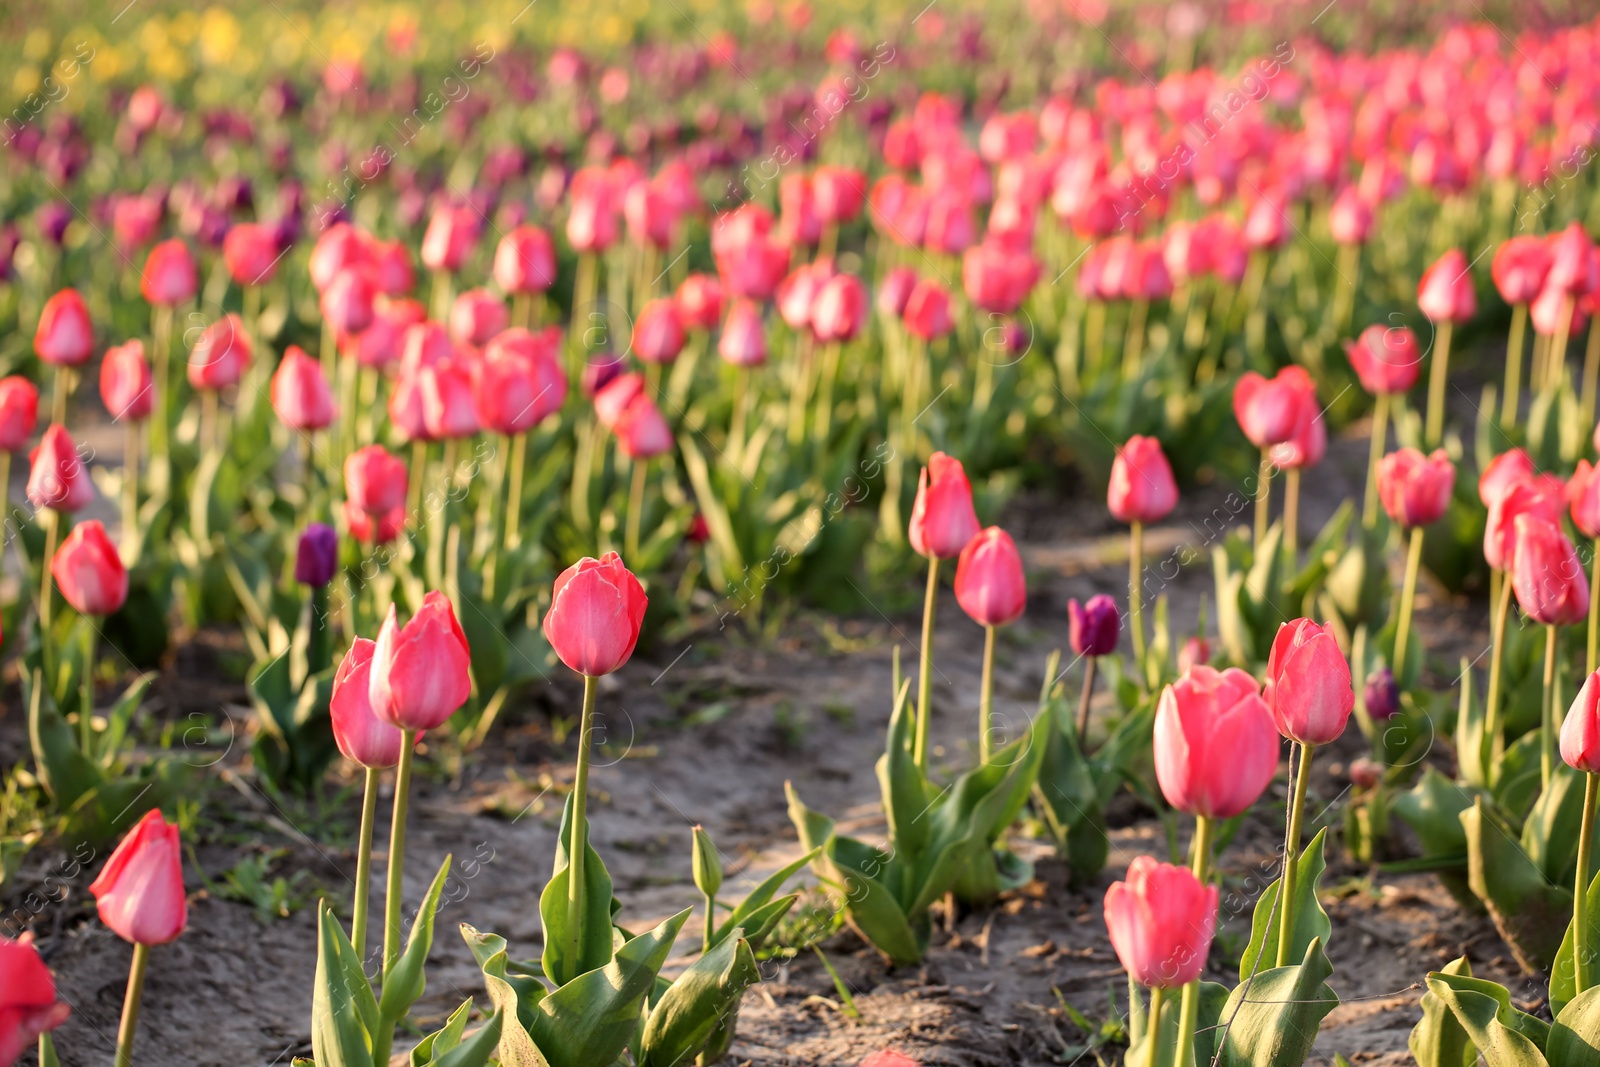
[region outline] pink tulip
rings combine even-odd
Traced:
[[[1546,243],[1538,237],[1523,235],[1510,238],[1497,249],[1491,261],[1491,276],[1505,303],[1513,305],[1530,303],[1540,292],[1550,268],[1550,254]]]
[[[450,360],[432,366],[424,367],[418,377],[422,408],[423,424],[428,438],[434,440],[470,437],[479,432],[476,399],[470,374],[460,360]]]
[[[197,389],[215,391],[237,384],[252,359],[252,350],[243,323],[237,315],[229,313],[206,328],[192,349],[186,372],[190,385]]]
[[[15,452],[23,448],[35,430],[38,411],[38,391],[30,380],[17,375],[0,378],[0,451]]]
[[[1490,508],[1516,484],[1533,476],[1535,472],[1534,464],[1528,454],[1521,448],[1514,448],[1495,457],[1484,470],[1479,479],[1478,489],[1480,500],[1486,508]]]
[[[483,426],[494,432],[510,436],[525,432],[559,409],[567,395],[567,381],[558,363],[550,357],[533,356],[517,351],[506,351],[485,359],[479,370],[476,392],[478,415]]]
[[[925,342],[948,334],[953,327],[949,296],[939,284],[931,279],[920,279],[907,297],[903,313],[903,321],[908,331]]]
[[[725,361],[735,366],[744,367],[760,366],[767,358],[765,328],[759,306],[750,299],[740,298],[731,303],[718,345],[718,354]]]
[[[468,289],[458,295],[453,303],[449,318],[449,334],[456,343],[465,345],[482,346],[506,328],[510,319],[504,302],[488,289]]]
[[[849,341],[857,335],[865,322],[867,301],[866,291],[860,280],[853,275],[840,273],[831,277],[819,288],[810,310],[810,325],[818,341],[825,343]]]
[[[1375,324],[1366,328],[1356,340],[1345,344],[1347,356],[1364,389],[1374,395],[1407,392],[1418,380],[1423,354],[1414,333],[1407,327],[1391,327]]]
[[[721,283],[714,274],[693,273],[684,278],[673,298],[681,322],[686,329],[714,330],[721,320],[723,300]]]
[[[57,999],[54,978],[31,941],[25,937],[19,941],[0,938],[0,1064],[9,1067],[45,1033],[58,1028],[70,1014],[70,1006]]]
[[[816,213],[825,222],[836,224],[852,221],[860,214],[867,196],[867,182],[864,173],[852,168],[823,165],[815,170],[812,180]]]
[[[632,459],[645,460],[671,451],[673,444],[671,429],[655,403],[647,394],[641,393],[633,397],[613,426],[621,450]]]
[[[1141,435],[1133,435],[1119,451],[1113,464],[1108,489],[1108,506],[1114,518],[1123,523],[1153,523],[1165,518],[1176,507],[1178,492],[1172,470],[1157,439]]]
[[[1329,223],[1331,234],[1335,242],[1342,245],[1364,245],[1370,236],[1374,222],[1374,213],[1371,206],[1360,194],[1356,186],[1346,186],[1334,200],[1329,210]]]
[[[813,304],[819,291],[832,274],[831,261],[822,260],[812,263],[802,264],[789,273],[778,286],[774,295],[779,314],[790,328],[797,331],[807,328],[810,324]]]
[[[76,289],[65,288],[52,295],[43,305],[34,339],[34,351],[43,362],[59,366],[77,366],[87,362],[93,353],[94,343],[93,330],[86,303]]]
[[[405,525],[408,469],[404,461],[388,452],[380,445],[370,445],[353,452],[344,462],[344,472],[346,499],[343,511],[351,537],[367,543],[386,543],[394,539]]]
[[[1511,570],[1513,589],[1522,613],[1540,623],[1550,625],[1573,625],[1588,616],[1590,592],[1582,564],[1571,542],[1556,523],[1547,521],[1537,515],[1524,513],[1515,518],[1515,553]]]
[[[1600,670],[1588,676],[1569,709],[1560,731],[1560,753],[1563,760],[1575,769],[1591,774],[1600,773]]]
[[[141,293],[146,301],[152,305],[172,307],[190,300],[198,290],[198,272],[193,256],[185,243],[178,239],[169,239],[154,246],[148,255],[141,276]]]
[[[1305,745],[1323,745],[1342,735],[1355,702],[1348,662],[1336,643],[1331,628],[1303,618],[1282,625],[1276,635],[1269,657],[1264,695],[1281,735]]]
[[[1383,507],[1393,521],[1408,528],[1430,525],[1442,518],[1448,508],[1454,488],[1455,468],[1445,451],[1439,448],[1426,457],[1416,449],[1407,447],[1387,455],[1380,462],[1378,468],[1378,491]]]
[[[543,621],[543,633],[562,662],[574,671],[587,677],[597,677],[617,671],[631,657],[638,639],[648,601],[642,586],[614,551],[597,560],[587,556],[561,573],[555,581],[550,608]]]
[[[224,239],[223,257],[231,278],[236,284],[247,287],[263,285],[272,280],[281,254],[272,227],[252,222],[242,222],[231,226]]]
[[[662,364],[674,361],[685,344],[685,333],[673,299],[668,296],[650,300],[640,312],[634,324],[631,343],[634,354],[643,362]]]
[[[50,508],[65,512],[77,512],[95,499],[95,491],[74,443],[64,426],[52,423],[30,455],[31,466],[26,490],[29,501],[37,508]]]
[[[1434,322],[1462,323],[1475,317],[1477,309],[1476,295],[1468,261],[1460,250],[1451,248],[1423,273],[1418,290],[1418,304],[1424,315]]]
[[[444,205],[434,210],[424,235],[420,256],[425,266],[432,271],[454,272],[460,269],[478,241],[480,218],[474,209],[466,205],[454,206]]]
[[[947,559],[957,557],[980,529],[973,505],[971,486],[960,461],[942,452],[934,452],[921,472],[908,530],[908,539],[914,551],[928,558]]]
[[[440,728],[471,694],[470,649],[449,600],[438,590],[427,593],[419,610],[403,628],[399,625],[395,606],[391,605],[376,642],[370,666],[369,695],[370,707],[379,720],[404,730],[425,731]]]
[[[319,300],[319,308],[322,315],[339,335],[358,334],[373,322],[377,292],[368,268],[361,266],[340,270],[322,291]]]
[[[1236,417],[1247,438],[1258,448],[1265,449],[1289,440],[1303,416],[1303,408],[1307,402],[1315,403],[1314,387],[1303,368],[1292,366],[1282,370],[1270,380],[1252,371],[1241,376],[1234,390],[1233,406]]]
[[[182,934],[187,924],[187,903],[181,866],[181,848],[177,824],[168,824],[159,811],[153,810],[146,814],[115,850],[88,891],[95,897],[100,920],[121,938],[136,945],[155,946],[170,943]]]
[[[985,626],[1002,626],[1014,621],[1022,615],[1026,600],[1026,587],[1022,561],[1012,538],[1000,527],[990,527],[973,536],[960,553],[954,584],[956,598],[961,607],[975,622]]]
[[[298,431],[311,431],[324,429],[331,424],[335,416],[335,407],[331,389],[320,364],[297,345],[289,345],[271,381],[270,398],[274,411],[285,426]]]
[[[308,264],[308,270],[314,285],[319,291],[325,290],[342,270],[366,266],[368,259],[368,237],[348,223],[339,222],[323,231],[315,243]]]
[[[1585,459],[1580,459],[1575,470],[1566,487],[1566,497],[1574,527],[1585,537],[1592,539],[1600,538],[1600,468],[1593,466]]]
[[[404,242],[398,239],[387,241],[375,239],[370,242],[367,252],[367,271],[374,287],[379,294],[396,297],[409,293],[414,289],[414,274],[409,252]]]
[[[1140,855],[1129,865],[1125,881],[1114,882],[1105,895],[1104,914],[1112,945],[1125,970],[1140,984],[1151,988],[1176,989],[1199,977],[1204,968],[1214,933],[1219,896],[1217,886],[1203,885],[1188,868],[1158,862],[1149,856]]]
[[[126,601],[128,589],[128,575],[116,548],[107,536],[102,523],[97,520],[87,520],[76,525],[57,551],[51,562],[51,573],[65,600],[81,615],[104,616],[116,613]]]
[[[502,237],[497,247],[493,264],[493,276],[500,288],[508,294],[526,294],[546,291],[555,283],[557,271],[555,253],[552,241],[545,231],[533,225],[521,225]]]
[[[114,421],[141,421],[149,415],[152,409],[154,396],[151,369],[145,359],[143,341],[135,339],[108,349],[102,358],[99,385],[102,401]]]
[[[371,770],[398,765],[402,752],[403,736],[401,730],[381,720],[373,713],[369,694],[371,666],[376,643],[369,639],[357,637],[339,665],[333,681],[330,709],[333,734],[340,753],[353,762]]]
[[[908,267],[901,266],[892,268],[880,279],[876,301],[876,306],[880,313],[898,318],[902,316],[911,294],[916,287],[918,281],[915,271]]]
[[[1220,672],[1202,663],[1190,667],[1182,677],[1162,690],[1154,726],[1154,755],[1157,780],[1167,801],[1178,810],[1212,819],[1226,819],[1242,814],[1256,802],[1271,782],[1278,763],[1280,739],[1271,714],[1252,676],[1234,667]]]
[[[1555,289],[1573,297],[1590,289],[1590,268],[1593,243],[1581,224],[1575,221],[1547,239],[1546,245],[1549,255],[1549,268],[1544,281],[1544,288]]]
[[[1512,570],[1517,542],[1516,523],[1521,516],[1532,515],[1551,525],[1559,525],[1565,505],[1565,487],[1559,478],[1543,473],[1515,483],[1490,505],[1484,538],[1484,556],[1491,568],[1504,571]]]

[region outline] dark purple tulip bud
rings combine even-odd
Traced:
[[[1400,701],[1399,688],[1392,672],[1386,667],[1372,672],[1368,677],[1364,691],[1365,704],[1369,715],[1372,719],[1381,721],[1391,718],[1399,711]]]
[[[296,580],[302,584],[317,587],[326,586],[332,579],[336,571],[338,560],[338,535],[331,526],[321,523],[312,523],[303,531],[298,544],[295,571]]]
[[[57,246],[63,242],[66,230],[73,217],[73,211],[69,204],[59,201],[50,201],[42,204],[35,210],[35,221],[41,235],[47,241]]]
[[[1360,757],[1352,761],[1349,770],[1350,781],[1356,786],[1363,789],[1371,789],[1378,785],[1382,779],[1384,771],[1383,765],[1368,757]]]
[[[1098,594],[1082,605],[1075,599],[1069,600],[1069,641],[1074,652],[1082,656],[1096,657],[1111,654],[1116,648],[1120,630],[1120,617],[1115,601],[1108,595]]]
[[[242,175],[230,175],[219,180],[214,190],[213,197],[215,206],[225,211],[248,210],[254,206],[253,187],[249,178]]]
[[[16,225],[9,223],[0,225],[0,280],[11,277],[14,254],[20,242],[20,235]]]

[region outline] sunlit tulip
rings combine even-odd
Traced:
[[[961,461],[942,452],[934,452],[921,472],[908,530],[908,538],[913,551],[931,559],[946,559],[958,557],[966,545],[980,530],[973,503],[972,490]]]
[[[810,307],[810,324],[818,342],[843,342],[851,340],[858,334],[865,322],[867,298],[866,291],[860,280],[853,275],[840,273],[832,276],[819,289]]]
[[[617,671],[631,656],[638,639],[648,601],[642,586],[614,551],[597,560],[587,556],[566,569],[555,580],[550,607],[543,620],[542,631],[559,658],[569,668],[586,677],[597,677]]]
[[[1468,321],[1476,315],[1477,307],[1476,295],[1468,261],[1459,249],[1451,248],[1424,272],[1419,284],[1417,302],[1424,315],[1436,323],[1448,322],[1457,323]]]
[[[1519,235],[1506,240],[1496,251],[1491,262],[1491,276],[1505,302],[1512,305],[1529,303],[1540,293],[1550,266],[1550,253],[1545,241],[1535,236]]]
[[[556,280],[557,267],[553,242],[544,230],[531,224],[517,227],[502,237],[497,247],[493,263],[493,277],[503,291],[513,295],[543,292],[549,289]]]
[[[1282,370],[1270,380],[1252,371],[1241,376],[1234,389],[1233,407],[1238,423],[1248,439],[1258,448],[1268,448],[1288,440],[1292,436],[1304,413],[1303,409],[1307,402],[1315,404],[1314,385],[1308,395],[1306,387],[1309,377],[1302,367],[1292,366]]]
[[[311,431],[324,429],[332,423],[335,415],[335,407],[331,389],[320,363],[296,345],[289,345],[271,380],[270,397],[274,411],[285,426],[298,431]]]
[[[1136,982],[1149,988],[1176,989],[1196,979],[1203,971],[1215,930],[1219,891],[1215,885],[1203,885],[1188,868],[1162,863],[1141,854],[1130,863],[1125,880],[1112,883],[1104,898],[1104,914],[1112,945],[1123,967]]]
[[[677,358],[685,343],[685,333],[673,299],[668,296],[650,300],[640,312],[634,323],[630,347],[637,358],[646,363],[668,363]]]
[[[1158,440],[1152,437],[1134,435],[1119,449],[1113,463],[1108,489],[1108,507],[1114,517],[1124,523],[1154,523],[1164,518],[1176,507],[1178,492],[1172,470]]]
[[[141,272],[141,294],[149,304],[171,307],[186,302],[194,296],[198,288],[198,270],[192,254],[186,244],[178,239],[170,239],[153,246]]]
[[[453,272],[459,270],[475,246],[479,236],[480,218],[474,209],[465,205],[454,206],[442,205],[433,212],[423,238],[420,253],[421,260],[430,271]]]
[[[313,284],[319,291],[325,289],[341,271],[365,265],[368,251],[367,237],[349,223],[338,222],[323,231],[314,245],[309,261],[308,268]]]
[[[783,240],[792,245],[815,245],[821,236],[822,220],[816,210],[812,181],[808,174],[791,173],[784,175],[779,184],[780,221],[779,232]]]
[[[339,335],[355,334],[367,328],[373,320],[377,293],[369,270],[365,266],[340,270],[322,291],[319,300],[319,308],[323,317]]]
[[[759,306],[752,300],[739,298],[730,305],[718,345],[718,354],[725,361],[735,366],[748,367],[761,365],[767,358],[765,327]]]
[[[453,340],[459,344],[482,346],[506,328],[509,318],[505,303],[497,296],[485,288],[465,290],[456,297],[450,312],[448,329]]]
[[[399,762],[402,750],[403,736],[400,729],[380,719],[373,713],[370,701],[370,673],[376,642],[357,636],[338,667],[333,680],[330,704],[330,718],[335,741],[340,752],[346,759],[370,769],[393,767]]]
[[[296,551],[295,580],[301,584],[319,588],[328,585],[336,572],[338,563],[338,535],[332,527],[323,523],[315,522],[309,524],[299,537]]]
[[[954,583],[955,596],[962,609],[976,622],[984,626],[1003,626],[1022,616],[1026,601],[1026,586],[1021,557],[1011,537],[999,527],[990,527],[973,536],[960,553]]]
[[[1154,725],[1154,757],[1157,780],[1165,799],[1177,810],[1212,819],[1227,819],[1242,814],[1256,802],[1274,777],[1279,762],[1280,738],[1271,714],[1252,676],[1234,667],[1221,672],[1200,664],[1162,690]]]
[[[1600,538],[1600,469],[1592,465],[1585,459],[1579,459],[1576,469],[1566,485],[1566,497],[1574,527],[1584,536],[1591,539]]]
[[[1588,675],[1565,716],[1559,735],[1559,750],[1562,760],[1575,769],[1591,774],[1600,773],[1600,671]]]
[[[361,367],[380,368],[391,366],[401,358],[406,332],[410,326],[424,322],[427,315],[421,304],[413,299],[381,300],[375,306],[373,319],[367,328],[348,340],[344,352],[353,355]]]
[[[908,331],[925,342],[948,334],[953,327],[948,293],[933,279],[920,279],[910,293],[903,311],[903,320]]]
[[[181,848],[178,825],[166,821],[158,810],[148,812],[114,851],[88,891],[95,897],[100,920],[121,938],[136,945],[155,946],[170,943],[182,934],[187,924],[187,902],[181,866]]]
[[[50,566],[51,573],[64,598],[75,610],[84,615],[105,616],[118,612],[127,598],[128,575],[116,548],[107,536],[99,520],[87,520],[76,525],[58,548]]]
[[[478,420],[489,430],[506,435],[520,434],[533,427],[561,408],[568,394],[568,382],[560,364],[552,357],[509,350],[487,357],[479,370],[477,385]]]
[[[812,177],[815,211],[823,222],[837,224],[852,221],[859,215],[866,199],[868,185],[866,177],[861,171],[846,167],[824,165],[817,168]]]
[[[414,287],[414,274],[409,251],[404,242],[398,239],[387,241],[375,239],[370,242],[367,252],[367,271],[374,287],[378,293],[393,297],[401,296],[411,292]]]
[[[85,466],[71,437],[63,426],[52,423],[30,455],[31,466],[26,490],[29,501],[37,508],[50,508],[65,512],[79,511],[93,501],[96,494]]]
[[[832,274],[831,262],[823,261],[801,265],[787,275],[778,286],[774,295],[779,315],[790,328],[797,331],[807,328],[811,320],[812,307],[816,297],[822,286]]]
[[[1588,616],[1590,592],[1582,564],[1571,542],[1556,523],[1548,521],[1536,514],[1524,513],[1515,518],[1515,552],[1511,569],[1511,578],[1518,605],[1524,614],[1540,623],[1554,626],[1571,625],[1584,620]]]
[[[195,389],[218,390],[237,384],[252,359],[251,347],[244,325],[237,315],[229,313],[206,328],[191,351],[186,371],[188,380]]]
[[[1403,393],[1414,386],[1419,376],[1423,354],[1415,334],[1408,328],[1375,324],[1366,328],[1357,339],[1346,343],[1346,354],[1364,389],[1373,395]]]
[[[31,437],[36,427],[38,412],[38,391],[31,381],[18,375],[12,375],[0,379],[0,452],[16,452],[23,448]]]
[[[1371,234],[1374,222],[1374,213],[1370,204],[1360,194],[1356,186],[1346,186],[1334,200],[1329,209],[1329,226],[1334,242],[1344,245],[1358,245],[1366,243]]]
[[[1348,661],[1339,648],[1330,627],[1303,618],[1281,625],[1269,655],[1264,695],[1278,729],[1284,737],[1305,745],[1322,745],[1337,739],[1344,731],[1355,702]]]
[[[1445,451],[1439,448],[1426,457],[1416,449],[1407,447],[1386,455],[1378,466],[1378,493],[1385,511],[1394,522],[1406,528],[1430,525],[1442,518],[1448,508],[1454,488],[1455,468]]]
[[[52,295],[43,305],[34,338],[34,351],[43,362],[59,366],[78,366],[88,361],[94,350],[94,333],[86,304],[76,289],[65,288]]]
[[[365,542],[387,543],[395,538],[406,522],[405,509],[409,477],[406,463],[376,443],[359,449],[346,458],[344,465],[345,495],[344,515],[352,537]]]
[[[623,453],[633,459],[642,460],[669,452],[673,445],[671,429],[655,403],[647,394],[639,393],[630,401],[612,427]]]
[[[102,358],[99,382],[100,395],[108,413],[114,421],[141,421],[151,413],[154,397],[151,369],[144,356],[144,346],[141,340],[135,339],[108,349]],[[4,446],[4,438],[0,435],[0,446]],[[33,427],[30,417],[29,433]],[[0,414],[0,425],[4,421]],[[4,401],[0,400],[0,410]]]
[[[641,181],[629,187],[623,197],[622,208],[630,237],[635,244],[664,250],[671,244],[677,220],[677,216],[666,194],[651,182]]]
[[[9,1067],[45,1033],[58,1028],[70,1014],[69,1005],[57,999],[54,979],[35,946],[28,940],[18,941],[0,937],[0,1064]]]
[[[248,287],[268,284],[274,276],[281,253],[274,231],[269,227],[255,222],[242,222],[232,226],[224,238],[223,257],[231,278],[236,284]]]
[[[476,403],[471,376],[459,361],[449,360],[422,369],[418,376],[424,427],[428,438],[435,440],[470,437],[479,431]]]
[[[1480,476],[1478,487],[1479,498],[1486,508],[1491,508],[1512,486],[1533,476],[1536,469],[1527,452],[1520,448],[1514,448],[1497,456],[1489,463]]]
[[[712,330],[721,322],[723,301],[721,284],[716,276],[702,273],[692,273],[685,277],[673,297],[680,321],[686,329]]]
[[[396,608],[392,603],[375,643],[370,670],[369,697],[372,711],[380,720],[404,730],[423,731],[436,729],[467,701],[471,691],[469,646],[448,598],[438,590],[427,593],[420,608],[404,627],[399,626]]]
[[[1576,295],[1591,289],[1591,255],[1594,245],[1580,222],[1574,221],[1547,240],[1546,245],[1549,255],[1549,264],[1543,287],[1557,289],[1569,295]]]
[[[1120,616],[1115,600],[1106,594],[1097,594],[1082,605],[1074,598],[1068,600],[1069,643],[1075,654],[1088,657],[1111,655],[1117,647],[1120,629]]]
[[[1490,504],[1484,538],[1484,557],[1491,568],[1506,571],[1512,570],[1517,542],[1516,523],[1521,516],[1534,516],[1551,525],[1559,525],[1565,505],[1565,485],[1560,479],[1552,475],[1536,475],[1514,483]]]

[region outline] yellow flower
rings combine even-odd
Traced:
[[[51,38],[48,30],[42,27],[36,27],[29,31],[25,39],[23,49],[24,55],[28,60],[37,61],[42,60],[48,55],[51,45]]]
[[[216,5],[207,9],[202,17],[200,34],[201,52],[204,61],[212,65],[228,65],[235,55],[240,37],[239,25],[230,12]]]
[[[25,64],[17,69],[14,76],[12,85],[14,93],[20,96],[24,96],[37,90],[41,83],[41,76],[37,67],[31,64]]]

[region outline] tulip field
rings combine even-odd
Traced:
[[[1079,0],[557,0],[67,3],[0,8],[0,1067],[704,1067],[1090,1067],[1600,1067],[1600,90],[1600,15],[1574,4]]]

